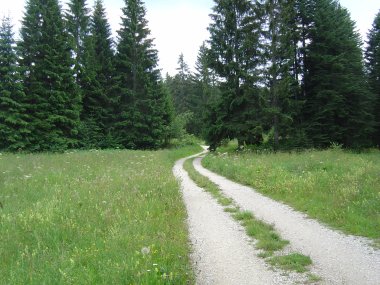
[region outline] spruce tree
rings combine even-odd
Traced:
[[[146,11],[142,0],[125,0],[126,5],[123,9],[122,26],[118,32],[119,38],[119,43],[117,49],[116,63],[117,81],[117,92],[120,96],[119,103],[119,117],[117,125],[117,129],[120,143],[127,148],[157,148],[162,144],[165,137],[165,130],[167,130],[167,112],[164,107],[166,102],[166,96],[160,81],[160,73],[157,67],[158,61],[158,56],[157,51],[154,47],[153,41],[150,37],[150,32],[146,18]]]
[[[269,125],[273,131],[273,142],[276,150],[279,146],[280,140],[285,141],[294,133],[294,127],[293,122],[297,114],[298,80],[297,54],[298,38],[295,19],[296,15],[296,8],[294,0],[289,1],[279,0],[265,0],[260,4],[262,11],[263,26],[262,30],[263,54],[262,58],[263,64],[263,81],[266,86],[267,99],[268,105],[266,109],[269,116]]]
[[[93,15],[90,20],[90,34],[88,37],[88,45],[85,58],[85,62],[87,81],[83,87],[84,91],[83,98],[83,110],[81,115],[82,123],[81,134],[82,146],[89,148],[107,148],[116,146],[114,130],[114,123],[116,122],[115,113],[115,109],[116,101],[113,89],[115,84],[114,76],[115,76],[113,43],[111,29],[106,17],[106,13],[101,0],[96,0]]]
[[[3,18],[0,28],[0,150],[8,150],[12,151],[25,149],[28,143],[27,140],[28,130],[26,122],[26,117],[24,104],[25,98],[25,94],[23,90],[22,80],[20,70],[17,61],[17,56],[14,49],[15,44],[13,31],[10,18]]]
[[[374,134],[374,144],[380,147],[380,11],[376,16],[371,29],[368,36],[368,44],[365,55],[366,55],[366,63],[370,86],[371,90],[375,96],[375,104],[374,111],[376,122],[376,130]]]
[[[260,22],[253,8],[251,1],[245,0],[234,1],[230,0],[217,0],[211,15],[212,22],[209,27],[210,37],[210,68],[215,71],[216,75],[221,78],[221,97],[217,105],[213,106],[208,122],[207,139],[213,148],[218,145],[223,138],[237,138],[240,145],[244,144],[261,143],[263,127],[260,114],[261,104],[258,81],[257,68],[260,64],[259,59],[259,48]]]
[[[195,73],[193,77],[195,88],[194,94],[195,99],[194,118],[194,129],[193,133],[200,137],[205,135],[205,120],[207,120],[208,109],[219,99],[219,91],[218,84],[215,72],[209,68],[209,59],[208,55],[209,51],[207,47],[205,41],[201,46],[198,53],[197,60],[195,64]]]
[[[307,72],[306,77],[306,103],[304,112],[306,121],[308,135],[316,147],[326,147],[333,143],[338,143],[348,147],[354,147],[365,146],[369,144],[369,139],[373,130],[373,120],[372,109],[373,99],[367,88],[363,68],[363,61],[360,38],[355,29],[355,25],[346,9],[342,8],[337,1],[329,0],[313,0],[312,27],[310,31],[310,43],[307,48],[306,65]]]
[[[85,76],[85,61],[86,45],[88,45],[89,27],[89,23],[90,19],[89,14],[89,10],[87,7],[86,0],[71,0],[68,4],[69,9],[66,13],[67,31],[68,31],[72,46],[74,55],[74,74],[78,83],[80,88],[84,87],[82,82]]]
[[[74,81],[70,47],[62,16],[61,9],[57,0],[29,0],[26,5],[26,9],[22,23],[21,34],[21,39],[19,43],[20,61],[24,70],[25,82],[24,86],[26,95],[27,111],[29,115],[28,124],[30,128],[29,145],[29,151],[59,151],[76,146],[78,130],[80,107],[81,100]]]

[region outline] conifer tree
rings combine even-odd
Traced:
[[[369,33],[368,38],[368,45],[366,51],[366,62],[367,70],[369,78],[369,82],[371,90],[375,96],[375,104],[374,111],[376,122],[376,130],[374,134],[374,144],[380,147],[380,13],[379,11],[375,18],[372,28]]]
[[[211,109],[218,113],[210,112],[209,125],[207,132],[207,138],[213,149],[224,138],[237,138],[240,145],[245,144],[260,143],[262,139],[262,125],[260,111],[261,100],[260,99],[258,83],[259,79],[256,71],[259,64],[259,47],[260,25],[259,20],[253,9],[251,1],[245,0],[234,1],[230,0],[221,1],[217,0],[211,16],[212,22],[209,27],[210,35],[210,68],[214,70],[217,76],[221,78],[221,87],[222,93],[218,104]]]
[[[297,50],[298,41],[296,31],[296,23],[293,19],[296,17],[295,0],[286,1],[280,0],[265,0],[260,4],[263,11],[263,26],[262,30],[263,54],[262,58],[263,62],[263,81],[266,85],[267,101],[269,105],[267,111],[270,117],[269,124],[273,129],[274,148],[279,148],[280,139],[285,140],[294,132],[293,119],[296,115],[297,110],[298,80],[298,70],[296,64],[298,60],[297,55]]]
[[[114,123],[116,122],[115,111],[116,100],[113,89],[115,84],[114,76],[115,76],[113,43],[111,29],[106,17],[106,13],[101,0],[96,0],[93,15],[90,20],[90,34],[88,37],[88,46],[85,54],[86,72],[87,80],[84,88],[85,92],[83,95],[83,110],[81,116],[82,121],[81,136],[83,146],[90,148],[107,148],[116,146],[114,130]]]
[[[167,111],[164,107],[166,102],[166,96],[160,81],[160,73],[157,67],[158,61],[158,56],[148,29],[148,23],[145,17],[146,13],[144,5],[141,0],[125,0],[126,5],[123,9],[122,26],[118,33],[119,35],[119,43],[117,49],[116,66],[117,78],[117,94],[120,94],[119,105],[119,121],[117,125],[118,133],[120,137],[120,143],[127,148],[156,148],[161,145],[164,139],[167,128]]]
[[[85,75],[85,55],[87,47],[85,46],[88,44],[89,28],[89,23],[90,19],[89,14],[89,10],[87,7],[86,0],[71,0],[68,4],[69,9],[66,13],[67,28],[73,49],[74,57],[74,74],[78,83],[80,88],[83,88],[83,82]]]
[[[76,146],[79,122],[80,104],[80,97],[74,81],[70,48],[62,17],[61,9],[57,0],[29,0],[26,5],[26,9],[22,23],[21,34],[21,40],[19,44],[21,63],[24,70],[25,82],[24,86],[26,95],[27,111],[29,115],[28,124],[30,128],[29,147],[30,151],[59,151]]]
[[[335,0],[313,0],[312,27],[310,31],[310,44],[307,48],[306,65],[307,72],[306,77],[306,96],[305,115],[308,135],[316,147],[327,147],[333,142],[349,147],[366,146],[373,130],[373,120],[372,109],[373,99],[367,88],[363,68],[363,62],[360,39],[358,34],[355,30],[355,25],[346,9],[342,8]]]
[[[200,47],[195,65],[194,83],[195,85],[195,97],[196,107],[194,110],[194,129],[193,133],[199,136],[204,136],[205,132],[205,125],[204,121],[208,119],[207,118],[208,108],[217,102],[219,98],[219,91],[218,84],[215,72],[209,68],[209,61],[208,54],[209,52],[205,42]]]
[[[14,49],[15,41],[10,18],[3,18],[0,28],[0,150],[8,150],[13,151],[23,149],[27,146],[27,139],[28,131],[26,121],[25,122],[26,117],[24,105],[25,97],[20,70],[17,61],[17,56]]]

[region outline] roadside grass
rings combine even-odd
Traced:
[[[216,184],[215,184],[206,177],[196,171],[193,165],[193,159],[187,159],[184,164],[184,168],[188,173],[191,179],[200,187],[211,194],[224,208],[225,212],[230,213],[235,220],[239,221],[241,225],[245,228],[247,235],[255,239],[256,240],[255,247],[261,250],[259,257],[264,258],[270,264],[287,271],[303,272],[307,271],[307,266],[311,264],[311,259],[309,257],[296,253],[280,256],[275,256],[276,252],[284,249],[290,242],[286,240],[283,240],[275,230],[273,226],[256,219],[252,213],[248,211],[243,211],[234,203],[232,199],[225,197]],[[228,199],[229,203],[223,204],[224,199]],[[310,263],[306,264],[305,260],[310,261]],[[308,281],[312,281],[310,277]]]
[[[208,155],[203,161],[203,165],[207,168],[233,180],[253,187],[265,195],[288,204],[297,210],[307,213],[310,217],[315,218],[331,226],[347,233],[372,238],[378,243],[380,236],[380,151],[372,150],[361,153],[357,153],[336,149],[332,149],[321,151],[312,150],[299,153],[259,153],[247,151],[236,152],[231,145],[213,154]]]
[[[60,154],[0,154],[0,284],[194,284],[194,279],[189,259],[188,233],[185,221],[186,213],[181,197],[179,186],[172,173],[172,168],[175,160],[200,151],[200,147],[189,147],[180,149],[156,151],[83,151]]]

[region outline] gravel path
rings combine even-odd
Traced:
[[[246,236],[242,227],[230,217],[230,215],[224,212],[222,207],[206,192],[195,184],[189,177],[187,173],[183,168],[183,164],[186,159],[181,159],[176,164],[173,170],[176,177],[181,181],[182,191],[188,214],[188,223],[190,235],[190,240],[193,248],[192,259],[195,270],[197,284],[241,285],[252,284],[258,285],[279,284],[294,284],[299,276],[292,275],[284,276],[279,272],[275,272],[267,267],[263,259],[257,258],[257,253],[251,243],[251,240]]]
[[[380,284],[380,250],[375,250],[368,245],[370,241],[366,239],[347,235],[329,228],[321,224],[315,220],[310,219],[304,214],[296,211],[286,205],[268,198],[260,194],[251,188],[233,182],[202,167],[201,162],[201,158],[194,159],[194,165],[197,171],[208,178],[219,186],[224,194],[232,199],[243,209],[253,212],[256,217],[268,223],[273,224],[283,238],[289,240],[293,249],[306,255],[310,256],[314,264],[313,272],[323,278],[323,283],[328,284],[378,285]]]

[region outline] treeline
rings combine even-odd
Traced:
[[[20,39],[16,45],[10,19],[4,19],[0,31],[0,149],[11,151],[60,151],[71,148],[113,148],[148,149],[160,147],[170,138],[170,126],[173,115],[173,106],[169,95],[164,87],[157,64],[158,58],[148,27],[143,1],[137,0],[126,0],[120,29],[118,33],[117,45],[114,44],[102,1],[96,0],[92,15],[85,0],[69,0],[67,11],[63,11],[57,0],[28,0],[26,6],[20,33]]]
[[[210,35],[207,45],[202,46],[195,75],[188,74],[180,56],[178,75],[168,78],[167,82],[171,88],[177,110],[194,114],[193,118],[189,123],[188,130],[197,134],[201,132],[211,146],[215,148],[225,140],[237,139],[240,145],[264,145],[275,149],[284,148],[305,148],[312,147],[323,148],[335,144],[350,148],[380,146],[380,12],[377,16],[369,35],[368,46],[365,53],[366,61],[363,60],[362,42],[348,11],[335,0],[229,0],[216,1],[211,15],[212,21],[209,27]]]
[[[9,19],[4,19],[0,29],[0,150],[17,151],[60,151],[72,148],[109,148],[154,149],[165,145],[174,137],[183,137],[185,125],[187,132],[206,139],[212,149],[231,139],[237,139],[240,145],[255,145],[273,148],[321,148],[336,144],[351,148],[380,146],[380,12],[370,31],[364,59],[361,39],[347,10],[334,0],[216,0],[211,16],[210,37],[200,48],[195,71],[191,72],[183,56],[179,57],[177,73],[162,80],[157,64],[158,55],[150,36],[143,0],[125,0],[121,25],[116,43],[112,39],[110,26],[101,0],[96,0],[93,12],[88,8],[85,0],[68,0],[68,9],[63,11],[57,0],[27,0],[19,40],[16,44]]]

